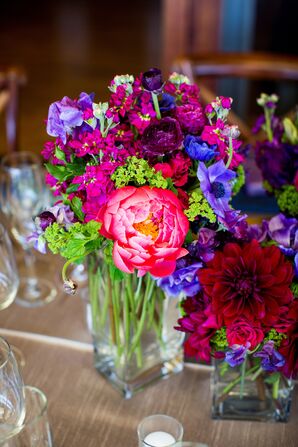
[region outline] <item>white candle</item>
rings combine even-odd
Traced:
[[[162,431],[157,431],[155,432],[150,433],[145,437],[144,441],[146,444],[152,447],[165,447],[172,446],[176,441],[174,437],[170,434],[166,432]]]

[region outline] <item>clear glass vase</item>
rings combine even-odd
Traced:
[[[225,362],[221,360],[214,360],[214,368],[211,381],[212,401],[212,418],[217,419],[252,420],[265,422],[266,421],[287,422],[290,414],[290,409],[292,397],[292,393],[294,386],[292,381],[280,373],[271,373],[263,371],[257,361],[249,360],[244,364],[232,368]]]
[[[156,286],[156,282],[148,275],[138,278],[136,274],[126,274],[121,278],[118,271],[110,264],[104,263],[99,255],[91,254],[88,260],[89,295],[92,318],[92,332],[94,344],[94,357],[96,369],[112,383],[116,388],[122,392],[125,398],[129,398],[136,392],[157,379],[166,377],[183,369],[183,351],[182,346],[184,337],[182,333],[173,330],[179,316],[179,298],[165,296],[164,292]]]

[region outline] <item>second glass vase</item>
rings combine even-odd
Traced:
[[[143,277],[138,278],[136,274],[124,274],[124,278],[119,278],[110,264],[104,263],[99,255],[90,255],[88,260],[89,294],[92,318],[92,329],[94,344],[94,356],[96,369],[110,381],[126,398],[130,398],[134,393],[155,380],[179,372],[183,369],[183,351],[182,347],[184,335],[173,329],[179,317],[179,298],[165,296],[164,292],[156,286],[156,282],[148,274]]]

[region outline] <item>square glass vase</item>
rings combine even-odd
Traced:
[[[287,422],[289,418],[292,398],[292,394],[294,386],[292,381],[280,373],[272,373],[261,371],[259,366],[247,362],[244,369],[241,366],[231,367],[225,362],[221,360],[213,360],[214,368],[211,379],[212,407],[212,419],[218,419],[258,421],[264,422],[268,421],[275,422]]]
[[[168,377],[183,370],[183,348],[184,334],[173,329],[180,315],[179,310],[179,297],[169,297],[157,286],[155,281],[148,275],[138,278],[136,274],[123,274],[116,270],[113,265],[102,262],[101,255],[90,255],[88,261],[89,296],[90,302],[95,369],[127,398],[131,398],[136,392],[141,390],[147,385],[159,379]]]

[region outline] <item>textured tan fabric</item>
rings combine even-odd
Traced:
[[[23,371],[25,383],[39,387],[47,394],[49,402],[49,414],[56,447],[137,447],[136,429],[140,420],[149,414],[163,413],[173,416],[183,423],[185,431],[184,439],[207,443],[211,447],[298,447],[298,400],[296,391],[292,409],[291,419],[288,424],[213,421],[210,417],[210,409],[209,372],[187,365],[184,372],[167,380],[155,384],[126,402],[94,369],[91,348],[86,345],[64,343],[63,339],[55,339],[51,337],[61,337],[86,342],[91,341],[85,326],[82,301],[77,297],[65,297],[61,295],[56,301],[43,308],[35,309],[27,309],[14,305],[0,313],[0,329],[0,334],[5,334],[10,342],[22,350],[27,362]],[[50,336],[48,339],[34,335],[39,333]],[[17,331],[12,337],[12,329]],[[18,333],[25,330],[25,334]]]

